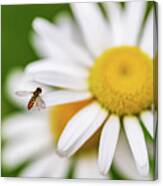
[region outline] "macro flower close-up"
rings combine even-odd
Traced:
[[[147,180],[155,180],[155,146],[157,123],[157,87],[156,83],[157,47],[153,42],[157,42],[157,17],[156,6],[154,2],[136,1],[132,2],[74,3],[66,5],[68,12],[57,13],[53,21],[39,15],[30,20],[32,27],[30,38],[33,47],[39,57],[31,62],[27,61],[23,70],[16,70],[11,72],[6,81],[6,89],[11,102],[24,111],[14,114],[3,120],[2,131],[2,138],[7,141],[2,150],[2,162],[11,169],[17,166],[22,166],[19,176],[26,177],[84,178]],[[56,13],[62,5],[56,5]]]

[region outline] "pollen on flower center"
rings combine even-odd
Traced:
[[[94,65],[91,70],[89,78],[89,83],[90,89],[96,99],[106,108],[112,112],[116,113],[120,115],[129,114],[138,114],[141,110],[145,109],[151,105],[153,100],[153,66],[152,59],[137,47],[127,46],[120,46],[122,47],[117,47],[106,50],[102,55],[97,58]]]

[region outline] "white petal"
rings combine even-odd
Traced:
[[[96,179],[110,179],[108,178],[110,177],[101,175],[98,169],[96,158],[96,156],[94,155],[90,155],[90,153],[88,157],[85,157],[87,156],[82,157],[78,160],[76,164],[75,173],[74,177],[79,179],[83,178]]]
[[[37,83],[32,81],[31,76],[28,75],[28,76],[23,73],[23,70],[19,69],[14,69],[16,70],[12,70],[7,78],[6,88],[6,92],[5,92],[9,99],[16,105],[22,108],[27,108],[27,104],[29,100],[31,97],[31,95],[30,95],[26,97],[22,97],[22,98],[16,95],[16,91],[32,91],[36,89],[36,87],[41,86]],[[49,89],[48,88],[42,85],[41,87],[43,91],[44,92],[45,92]]]
[[[115,151],[118,140],[120,128],[120,122],[119,117],[115,115],[111,115],[107,121],[106,122],[102,131],[101,137],[100,139],[99,152],[98,163],[100,171],[102,175],[106,175],[108,172],[111,166],[112,161],[114,156]]]
[[[64,36],[65,35],[61,33],[59,28],[53,24],[52,24],[44,19],[40,18],[34,19],[33,26],[36,32],[42,36],[42,37],[47,39],[48,40],[52,40],[50,41],[56,43],[56,46],[66,53],[69,58],[70,55],[70,58],[75,60],[81,64],[81,63],[86,65],[87,66],[91,66],[92,64],[92,58],[88,53],[84,47],[78,45],[69,38]]]
[[[34,156],[34,157],[45,151],[49,150],[49,148],[53,149],[52,144],[52,139],[50,135],[49,136],[46,134],[42,133],[40,137],[35,138],[31,136],[31,139],[30,136],[26,139],[21,138],[21,141],[20,139],[12,141],[11,141],[7,144],[5,146],[2,153],[2,159],[3,163],[11,168],[19,165],[30,158]]]
[[[121,20],[124,22],[124,26],[123,27],[125,28],[124,33],[124,40],[125,44],[131,45],[135,45],[137,42],[138,36],[141,26],[144,17],[145,11],[145,1],[136,1],[134,2],[127,2],[126,4],[127,6],[125,10],[124,16],[124,20]]]
[[[56,19],[55,17],[55,22],[59,28],[61,33],[67,37],[68,37],[76,43],[80,45],[85,46],[84,43],[81,33],[79,29],[75,23],[70,16],[71,15],[67,15],[62,13],[58,15]]]
[[[35,161],[30,163],[20,174],[21,177],[51,177],[60,178],[64,178],[68,170],[69,160],[64,158],[60,158],[58,155],[57,156],[53,150],[52,152],[51,152],[47,154],[43,157]],[[60,166],[55,166],[58,165]]]
[[[72,89],[77,90],[87,90],[88,88],[87,79],[83,78],[80,78],[72,75],[68,75],[63,73],[57,72],[54,73],[49,71],[45,71],[47,72],[41,72],[35,73],[34,77],[33,77],[36,82],[51,86],[55,86],[56,87]]]
[[[55,73],[55,72],[59,72],[63,73],[77,76],[82,77],[88,77],[88,69],[83,67],[82,66],[73,64],[71,61],[58,59],[46,58],[48,59],[44,59],[32,62],[31,64],[27,65],[26,69],[26,73],[30,73],[33,74],[39,72],[49,71]]]
[[[141,127],[137,118],[133,116],[126,116],[124,119],[124,127],[127,137],[131,150],[133,154],[133,156],[135,160],[136,165],[139,172],[142,176],[147,176],[149,172],[149,162],[148,157],[146,144],[143,132]]]
[[[44,101],[47,107],[50,106],[58,105],[59,104],[63,104],[67,103],[80,101],[91,98],[91,93],[87,92],[81,92],[66,90],[57,90],[59,91],[54,91],[47,93],[42,96],[42,98]]]
[[[57,148],[58,148],[58,153],[63,156],[70,156],[74,154],[89,138],[93,135],[102,124],[107,115],[107,112],[102,109],[101,108],[96,102],[93,102],[93,103],[87,106],[82,109],[70,120],[62,133],[62,134],[59,140]]]
[[[23,138],[23,139],[28,136],[38,136],[39,134],[46,133],[48,134],[50,132],[48,126],[47,127],[48,118],[46,113],[41,113],[41,117],[40,118],[40,113],[36,113],[32,112],[34,113],[15,114],[12,114],[14,115],[8,117],[7,119],[3,120],[2,127],[2,135],[3,139],[14,140],[18,138]]]
[[[84,37],[86,43],[88,48],[89,48],[93,55],[97,56],[101,54],[104,50],[111,46],[110,39],[112,39],[108,36],[110,36],[109,31],[107,27],[107,24],[103,17],[102,13],[98,7],[95,3],[72,3],[71,6],[73,12],[76,18],[83,33]]]
[[[27,78],[23,72],[23,70],[19,69],[15,69],[13,70],[12,70],[7,78],[6,88],[6,93],[11,101],[18,106],[22,107],[26,107],[27,102],[30,98],[30,96],[28,96],[22,99],[16,95],[16,91],[20,91],[18,90],[24,91],[24,90],[28,91],[28,90],[30,91],[34,89],[38,86],[38,84],[31,82],[28,77]]]
[[[11,101],[16,105],[20,107],[26,107],[26,103],[28,99],[22,101],[22,100],[14,93],[18,90],[22,83],[21,84],[23,77],[23,70],[19,69],[14,69],[16,70],[11,71],[7,78],[6,89],[6,93],[10,100]],[[18,82],[20,83],[17,83]]]
[[[114,39],[113,40],[113,45],[121,45],[123,41],[123,30],[122,15],[122,11],[120,5],[120,3],[118,2],[104,2],[103,4],[105,9],[110,22],[112,33]]]
[[[145,127],[153,139],[154,135],[154,128],[153,127],[154,123],[153,112],[149,111],[145,111],[141,113],[140,118],[142,121]]]
[[[32,36],[31,41],[32,39],[32,43],[36,51],[39,56],[44,58],[48,57],[56,59],[57,57],[57,59],[72,60],[70,56],[68,56],[68,54],[64,51],[66,50],[62,50],[62,48],[58,46],[55,42],[48,38],[42,37],[39,35],[35,33]]]
[[[64,35],[72,39],[73,39],[74,35],[72,34],[77,34],[77,32],[74,32],[78,29],[77,28],[75,24],[70,16],[71,15],[60,13],[62,14],[57,15],[57,16],[54,21],[59,28],[62,33],[64,33]]]
[[[154,13],[154,11],[151,11],[150,14],[147,19],[143,33],[141,43],[140,41],[140,46],[152,59],[154,58],[156,53],[155,52],[157,51],[155,51],[157,47],[153,45],[157,42],[156,37],[157,37],[156,28],[156,19]]]
[[[124,132],[121,132],[120,135],[117,146],[113,161],[113,166],[115,169],[115,171],[127,179],[136,180],[150,180],[152,179],[150,175],[150,174],[146,177],[140,175],[135,165],[134,160],[132,154],[130,150],[129,144],[127,142],[126,135],[125,137]]]

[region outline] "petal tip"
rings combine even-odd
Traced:
[[[105,177],[108,173],[108,169],[107,171],[104,167],[99,166],[99,171],[101,175]]]
[[[61,157],[66,157],[66,153],[60,149],[57,148],[56,150],[56,154]]]
[[[98,160],[98,167],[99,171],[102,176],[106,176],[108,174],[109,168],[106,167],[106,164],[103,164],[101,160],[99,158]]]
[[[138,170],[140,174],[140,175],[145,177],[148,176],[149,172],[149,167],[148,163],[147,163],[143,165],[139,167],[138,166]]]
[[[39,29],[42,27],[42,23],[46,20],[42,19],[44,18],[38,17],[34,19],[32,23],[32,26],[35,31],[41,30]]]

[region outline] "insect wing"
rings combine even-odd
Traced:
[[[29,91],[17,91],[15,92],[17,96],[23,97],[31,95],[33,92]]]
[[[45,109],[46,107],[45,103],[41,97],[39,95],[36,100],[36,108],[37,106],[38,110]]]

